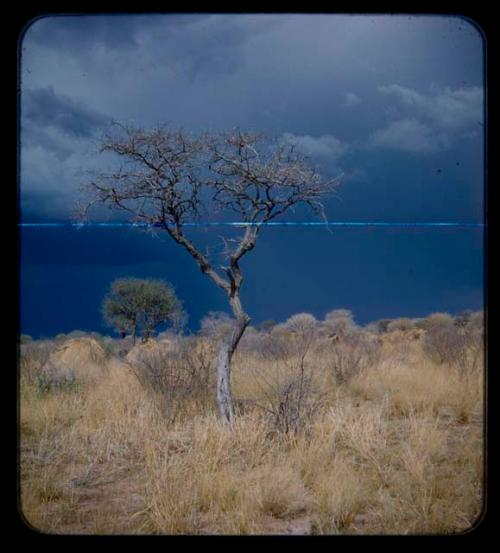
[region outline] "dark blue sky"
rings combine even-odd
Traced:
[[[48,17],[29,26],[22,44],[21,83],[21,214],[23,222],[69,220],[79,198],[78,188],[88,169],[103,167],[105,160],[95,154],[96,138],[110,120],[116,119],[147,126],[166,121],[193,131],[239,127],[295,140],[328,176],[345,175],[337,197],[325,202],[330,221],[483,222],[483,44],[479,31],[462,18],[425,16],[240,15]],[[320,317],[335,307],[352,309],[360,322],[391,316],[422,316],[432,311],[481,308],[483,273],[482,233],[478,230],[423,229],[336,229],[264,228],[257,247],[244,262],[246,276],[243,298],[254,321],[285,318],[297,311],[309,311]],[[187,254],[165,237],[158,239],[128,229],[83,230],[28,228],[22,230],[21,283],[22,331],[39,336],[78,329],[102,330],[98,307],[111,280],[120,276],[162,277],[172,282],[184,302],[193,328],[208,310],[226,309],[222,294],[202,275]],[[217,242],[220,229],[199,230],[192,236],[202,244]]]

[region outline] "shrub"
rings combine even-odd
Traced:
[[[211,403],[213,383],[212,378],[214,373],[212,363],[214,351],[209,346],[193,337],[186,337],[178,340],[176,350],[158,349],[143,353],[134,363],[133,370],[143,388],[153,399],[159,411],[169,424],[175,422],[189,402],[205,408]]]
[[[262,332],[270,332],[277,324],[278,323],[274,320],[265,320],[255,326],[255,329]]]
[[[421,321],[420,325],[423,329],[427,331],[439,328],[443,328],[452,325],[454,322],[453,317],[447,313],[438,312],[430,315]]]
[[[382,319],[371,322],[365,328],[367,331],[378,334],[383,334],[387,332],[388,332],[388,327],[391,322],[392,322],[391,319]]]
[[[274,429],[283,434],[295,433],[309,424],[323,404],[326,393],[319,385],[314,373],[314,365],[309,360],[314,338],[318,336],[317,320],[306,312],[292,316],[283,324],[275,326],[270,334],[260,335],[261,353],[266,362],[272,361],[275,368],[270,374],[266,369],[257,367],[252,370],[253,376],[257,383],[262,396],[255,404],[266,412]]]
[[[456,325],[452,317],[446,314],[435,314],[427,317],[427,331],[423,340],[423,349],[430,359],[440,364],[446,363],[455,366],[464,372],[468,372],[475,369],[483,346],[483,325],[482,312],[471,315],[465,325]]]
[[[414,329],[415,327],[414,323],[411,319],[407,318],[397,318],[388,323],[387,328],[387,332],[400,331],[406,332]]]
[[[55,347],[55,343],[47,340],[39,340],[25,343],[20,345],[20,362],[19,366],[20,370],[20,375],[29,381],[33,381],[36,376],[42,368],[47,362],[51,354]]]
[[[200,329],[200,334],[216,342],[227,340],[231,333],[234,325],[234,319],[224,312],[211,311],[201,320]]]
[[[282,379],[277,380],[267,387],[264,395],[266,400],[265,409],[271,417],[271,421],[275,429],[286,434],[295,433],[310,423],[322,405],[325,394],[315,385],[310,371],[305,371],[303,367],[298,367],[298,370]]]
[[[377,363],[380,359],[382,346],[379,340],[362,331],[353,331],[336,341],[331,341],[329,360],[330,369],[338,385],[345,383],[371,366]]]
[[[339,336],[343,336],[354,330],[356,326],[354,322],[353,314],[350,310],[342,309],[336,309],[326,313],[323,325],[330,334],[335,334]]]
[[[69,392],[77,392],[80,384],[73,371],[69,371],[66,373],[61,373],[53,371],[49,369],[38,373],[35,378],[35,383],[38,393],[44,394],[56,391]]]
[[[74,339],[83,338],[88,336],[88,333],[84,331],[76,329],[66,334],[67,338]],[[90,334],[92,335],[91,336],[100,334],[94,332]]]
[[[318,321],[312,314],[306,313],[299,313],[290,317],[283,325],[286,330],[303,340],[310,341],[316,336],[318,328]]]
[[[460,313],[456,315],[454,322],[455,325],[462,328],[465,328],[473,316],[474,315],[472,310],[465,310]]]
[[[239,347],[239,351],[256,355],[261,354],[265,348],[265,346],[267,339],[268,333],[264,332],[260,332],[255,328],[250,326],[246,330],[240,342]]]

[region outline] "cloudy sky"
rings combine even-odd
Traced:
[[[95,154],[98,135],[112,120],[120,120],[147,127],[164,122],[194,131],[234,128],[266,132],[298,143],[328,176],[344,175],[338,196],[327,201],[327,215],[331,221],[416,221],[483,222],[483,43],[479,31],[464,18],[429,16],[239,15],[172,15],[47,17],[36,21],[27,29],[21,44],[21,215],[24,222],[69,220],[87,170],[104,162]],[[482,237],[461,231],[445,247],[459,255],[448,267],[464,277],[450,288],[442,279],[447,267],[428,268],[428,287],[435,290],[427,309],[445,288],[451,299],[440,307],[450,310],[482,301]],[[54,260],[23,258],[24,282],[28,288],[35,272],[54,266]],[[279,248],[286,262],[290,237],[270,236],[268,244]],[[25,252],[38,250],[42,229],[25,236]],[[394,303],[394,310],[416,310],[402,298],[378,299],[380,305]],[[307,302],[283,303],[275,313],[281,316],[298,307],[307,309]],[[43,246],[56,253],[57,263],[63,264],[68,252],[53,245]],[[31,299],[23,304],[24,321],[37,311]],[[421,240],[425,255],[438,239]],[[262,309],[257,317],[272,318],[272,309]],[[351,248],[366,247],[350,234]],[[459,269],[455,265],[464,257],[473,263]],[[356,270],[349,260],[338,260],[351,271]],[[51,278],[37,274],[37,286]],[[203,307],[222,307],[208,299]],[[92,270],[101,266],[96,252]],[[130,264],[136,253],[129,251]],[[398,256],[391,258],[395,268]]]

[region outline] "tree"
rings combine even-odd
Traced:
[[[250,319],[242,305],[240,294],[243,278],[240,262],[255,246],[262,225],[285,213],[299,204],[303,204],[317,214],[323,214],[322,196],[335,188],[338,179],[325,181],[292,143],[268,139],[264,135],[238,131],[193,136],[182,130],[173,130],[163,127],[146,130],[116,123],[100,144],[102,153],[113,154],[123,163],[111,170],[94,172],[93,177],[86,185],[92,196],[84,208],[85,214],[92,205],[100,203],[128,214],[134,222],[143,223],[163,230],[193,258],[202,272],[226,293],[234,318],[233,328],[229,337],[220,347],[217,370],[217,401],[220,413],[225,421],[232,422],[234,418],[234,407],[231,389],[231,360]],[[210,259],[186,234],[186,224],[200,219],[204,209],[235,213],[238,219],[244,223],[244,231],[236,241],[225,241],[227,264],[216,269]]]
[[[183,314],[181,304],[172,287],[167,282],[160,280],[129,278],[120,278],[113,282],[109,293],[103,301],[103,314],[107,323],[124,336],[128,334],[132,335],[134,339],[134,344],[139,331],[142,337],[143,341],[147,341],[153,332],[159,325],[167,323],[176,323]]]

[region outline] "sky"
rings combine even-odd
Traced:
[[[169,14],[165,15],[53,16],[36,20],[26,29],[21,45],[20,221],[25,222],[72,221],[89,170],[103,168],[107,160],[97,153],[99,136],[113,120],[148,128],[164,122],[194,132],[240,129],[267,133],[296,143],[328,178],[343,175],[337,194],[324,200],[329,221],[482,223],[484,215],[483,117],[484,103],[483,38],[471,21],[458,17],[426,16],[255,14]],[[263,229],[256,248],[244,261],[246,276],[242,297],[253,320],[282,319],[302,310],[321,318],[331,308],[350,308],[360,324],[383,317],[424,316],[431,312],[481,308],[483,297],[483,237],[480,229],[326,229],[276,227]],[[103,326],[99,307],[112,279],[123,276],[164,278],[174,284],[189,316],[189,327],[194,330],[208,310],[228,310],[223,294],[199,272],[192,259],[166,236],[153,237],[134,229],[77,229],[32,227],[21,230],[21,332],[46,336],[78,329],[111,332]],[[220,228],[193,230],[193,239],[217,252]],[[310,213],[285,215],[285,220],[313,218]],[[96,212],[93,220],[106,220],[111,214]]]

